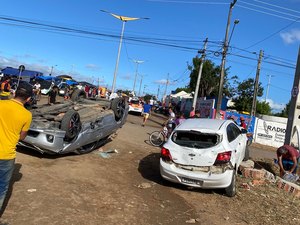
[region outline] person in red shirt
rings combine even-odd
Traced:
[[[280,169],[280,174],[281,178],[285,173],[291,173],[296,174],[297,170],[297,164],[299,164],[300,153],[299,152],[297,149],[290,145],[283,145],[277,149],[277,154],[278,162]]]
[[[244,117],[240,117],[240,126],[245,129],[247,128],[247,125],[246,125]]]

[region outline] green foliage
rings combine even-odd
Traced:
[[[144,101],[149,101],[152,97],[153,100],[157,100],[156,97],[157,96],[146,94],[144,97]]]
[[[279,113],[275,113],[274,116],[276,116],[288,118],[289,110],[291,102],[291,99],[286,105],[284,109]]]
[[[201,76],[199,88],[198,97],[217,96],[218,96],[219,85],[220,79],[220,66],[216,66],[211,60],[205,60],[203,63],[202,73]],[[193,66],[188,66],[188,69],[191,71],[190,76],[190,82],[188,87],[190,91],[195,91],[196,87],[199,71],[201,60],[201,58],[196,57],[194,58],[193,59]],[[224,78],[223,93],[225,96],[232,97],[233,89],[229,81],[232,79],[236,79],[237,77],[236,76],[232,78],[229,80],[227,76],[228,72],[229,69],[226,69],[225,72]]]
[[[271,108],[268,102],[261,102],[257,101],[256,107],[256,111],[258,114],[267,115],[271,115]]]
[[[174,91],[177,93],[182,92],[180,91],[184,91],[188,93],[189,93],[193,90],[190,89],[192,88],[186,87],[182,88],[178,88]]]
[[[238,83],[236,91],[236,96],[234,99],[236,111],[246,111],[250,112],[251,110],[253,100],[254,92],[254,84],[255,82],[253,78],[248,78],[250,79],[245,80],[242,82],[236,82]],[[263,94],[263,88],[261,82],[259,82],[258,86],[257,97],[261,97]]]

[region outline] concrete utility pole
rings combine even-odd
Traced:
[[[141,75],[141,77],[139,89],[139,95],[138,95],[140,98],[141,89],[143,77],[143,75]]]
[[[268,97],[270,84],[271,80],[271,77],[274,77],[271,75],[266,75],[269,77],[267,87],[265,99],[265,103],[266,102]]]
[[[134,82],[133,88],[133,92],[135,93],[135,89],[136,81],[138,73],[138,65],[144,62],[145,61],[137,60],[133,60],[136,64],[136,70]]]
[[[259,78],[260,73],[261,61],[263,56],[263,52],[261,49],[260,52],[258,62],[257,68],[255,81],[254,86],[254,92],[252,105],[251,110],[251,119],[254,115],[255,117],[256,111],[257,94],[258,90]]]
[[[197,81],[194,95],[193,104],[194,109],[195,109],[198,96],[200,82],[202,74],[203,64],[204,63],[206,47],[207,47],[208,38],[207,37],[204,43],[204,47],[203,50],[202,50],[198,52],[203,54],[202,55],[200,61],[200,66],[199,68]]]
[[[225,39],[222,52],[222,60],[221,65],[220,80],[219,85],[218,98],[216,110],[216,117],[219,118],[220,118],[220,111],[222,102],[223,92],[224,79],[225,71],[225,67],[226,57],[228,45],[228,36],[230,24],[231,14],[232,14],[232,10],[237,0],[233,0],[233,1],[230,5],[228,17],[226,31],[225,35]]]
[[[157,97],[157,101],[159,99],[160,89],[160,85],[158,85]]]
[[[299,94],[300,78],[300,47],[298,51],[298,56],[296,69],[295,74],[293,86],[291,93],[291,101],[289,111],[287,126],[285,136],[285,144],[291,144],[295,127],[295,126],[300,125],[300,98]],[[295,144],[300,144],[298,139]]]
[[[165,89],[164,96],[166,96],[167,90],[167,88],[169,84],[169,74],[168,72],[166,83]]]

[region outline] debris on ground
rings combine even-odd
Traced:
[[[117,149],[112,149],[104,151],[101,147],[100,149],[99,149],[93,153],[96,154],[102,157],[103,158],[110,158],[112,153],[119,153]]]

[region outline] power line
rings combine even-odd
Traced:
[[[278,8],[287,10],[288,11],[297,12],[295,13],[300,13],[299,11],[294,10],[284,7],[283,7],[276,5],[272,4],[257,0],[253,0],[256,2],[259,2],[263,4],[264,4]]]
[[[248,7],[240,5],[237,5],[237,7],[239,7],[247,9],[258,12],[268,15],[269,15],[280,18],[292,21],[293,21],[295,20],[287,17],[286,17],[278,15],[271,13],[269,13],[264,11],[258,10]]]
[[[54,25],[37,22],[11,18],[0,16],[0,20],[4,20],[21,24],[8,24],[14,26],[23,26],[29,29],[36,29],[54,33],[60,33],[62,32],[72,36],[85,37],[81,35],[88,35],[88,38],[93,38],[90,36],[94,36],[98,37],[93,39],[104,40],[99,38],[99,36],[107,38],[119,39],[119,35],[115,35],[102,33],[93,31],[89,31],[75,28],[64,27],[60,25]],[[177,44],[172,44],[164,43],[156,41],[152,41],[149,39],[145,39],[130,37],[132,38],[124,37],[124,40],[140,43],[155,45],[166,47],[176,48],[185,51],[192,51],[194,52],[199,50],[195,47],[190,47],[184,46]],[[269,63],[289,68],[294,68],[294,64],[286,63],[292,66],[286,66],[280,63],[276,63],[267,61]],[[252,58],[232,53],[228,53],[231,55],[234,55],[239,57],[254,60],[258,60]],[[219,51],[207,50],[208,54],[209,53],[215,54],[220,52]],[[215,44],[215,46],[220,47],[219,44],[221,42],[212,41],[211,43]],[[161,40],[163,39],[158,39],[152,38],[152,40]],[[291,25],[291,24],[281,29],[282,30]],[[252,52],[247,52],[252,54]],[[243,51],[247,51],[243,49]],[[168,40],[171,41],[173,40]]]
[[[222,2],[210,2],[204,1],[206,2],[191,1],[187,1],[171,0],[148,0],[146,1],[153,2],[168,3],[175,3],[190,4],[212,4],[217,5],[215,4],[220,4],[224,5],[224,4],[228,5],[228,3]]]
[[[248,5],[255,6],[255,7],[264,9],[274,12],[289,16],[295,17],[298,18],[299,16],[288,13],[287,13],[273,9],[272,9],[269,7],[260,6],[258,5],[246,2],[240,0],[239,3],[242,3]]]

